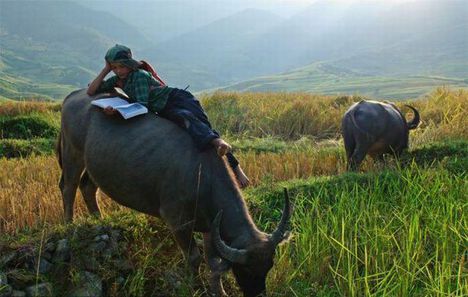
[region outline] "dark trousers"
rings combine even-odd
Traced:
[[[209,148],[212,140],[220,137],[218,132],[213,130],[207,116],[199,102],[190,92],[179,89],[174,89],[169,95],[168,101],[163,110],[159,112],[159,115],[175,123],[187,131],[193,140],[198,149],[203,150]],[[230,152],[226,154],[230,167],[233,169],[237,167],[239,163],[232,153]]]

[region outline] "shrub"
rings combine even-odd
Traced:
[[[31,140],[17,139],[0,139],[0,157],[13,158],[26,157],[30,155],[39,155],[50,154],[54,151],[55,141],[54,139],[36,138]]]
[[[38,115],[31,115],[27,116],[21,116],[0,118],[0,138],[23,139],[28,139],[36,137],[43,138],[55,138],[59,131],[58,127],[54,126],[51,122],[47,121],[45,117]]]

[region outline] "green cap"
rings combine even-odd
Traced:
[[[105,56],[105,60],[110,63],[119,63],[133,69],[137,69],[141,64],[139,61],[135,60],[132,57],[131,49],[123,45],[116,44],[116,45],[110,48],[107,52]]]

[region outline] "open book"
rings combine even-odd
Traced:
[[[139,103],[130,103],[122,98],[116,97],[109,98],[99,99],[91,101],[91,104],[102,108],[111,107],[117,110],[121,114],[124,119],[128,119],[142,114],[148,113],[148,109],[143,105]]]

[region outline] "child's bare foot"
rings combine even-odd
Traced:
[[[240,165],[239,165],[232,171],[234,171],[236,178],[240,187],[240,188],[244,188],[250,185],[250,181],[242,169]]]
[[[211,142],[212,144],[216,149],[219,156],[223,156],[232,149],[231,145],[230,145],[222,139],[220,138],[216,138]]]

